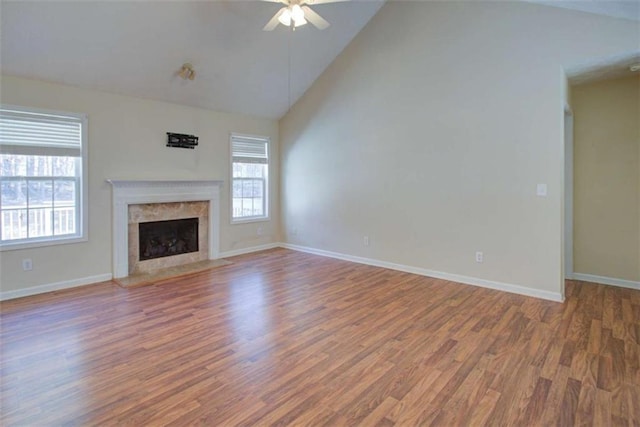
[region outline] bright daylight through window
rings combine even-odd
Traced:
[[[83,213],[84,191],[83,174],[86,168],[83,161],[85,152],[86,118],[81,115],[44,112],[18,107],[1,106],[0,111],[0,245],[5,248],[57,243],[82,239],[85,235]]]
[[[231,138],[232,166],[232,222],[264,219],[268,218],[268,146],[270,141],[266,138],[245,136],[233,134]]]

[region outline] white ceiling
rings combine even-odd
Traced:
[[[603,15],[631,20],[640,21],[640,1],[636,0],[557,0],[527,0],[533,2],[558,7]]]
[[[282,117],[287,111],[382,6],[385,0],[353,0],[348,2],[313,6],[332,26],[322,32],[308,25],[291,32],[281,26],[271,33],[260,30],[281,5],[256,0],[196,1],[2,1],[0,21],[0,66],[3,73],[56,82],[222,111],[234,112],[274,119]],[[640,20],[639,2],[601,0],[565,1],[534,0],[540,3],[631,19]],[[175,75],[184,62],[192,62],[197,74],[195,81],[185,81]],[[291,66],[289,75],[289,42]]]
[[[566,70],[569,81],[571,85],[579,85],[599,81],[633,76],[634,75],[640,75],[640,71],[631,71],[631,66],[640,66],[640,52],[616,57],[603,58],[587,63],[578,65]]]
[[[212,109],[276,119],[284,115],[289,107],[289,102],[294,103],[381,7],[383,0],[352,1],[312,7],[333,25],[321,32],[308,24],[292,32],[281,26],[268,33],[261,29],[281,5],[260,1],[172,1],[166,2],[134,1],[40,1],[2,2],[0,29],[1,68],[3,73]],[[192,62],[197,74],[195,81],[185,81],[175,75],[184,62]],[[291,42],[291,93],[289,98],[288,47]]]

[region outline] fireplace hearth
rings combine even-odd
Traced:
[[[188,218],[175,220],[157,221],[139,223],[139,260],[142,261],[176,255],[194,252],[198,252],[198,232],[199,218]]]

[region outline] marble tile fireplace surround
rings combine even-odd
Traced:
[[[210,259],[217,259],[219,255],[220,193],[221,181],[202,180],[196,181],[169,180],[163,181],[137,180],[121,180],[109,179],[108,182],[112,185],[113,227],[113,279],[123,278],[133,274],[149,272],[162,267],[170,267]],[[138,226],[140,222],[193,218],[199,218],[199,251],[190,253],[143,261],[139,261]]]

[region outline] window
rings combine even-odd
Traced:
[[[82,240],[86,238],[86,221],[84,215],[86,198],[86,116],[76,114],[47,112],[19,107],[0,106],[0,248],[5,250]]]
[[[237,222],[268,219],[268,148],[269,142],[268,138],[247,136],[232,134],[231,139],[232,167],[232,222]]]

